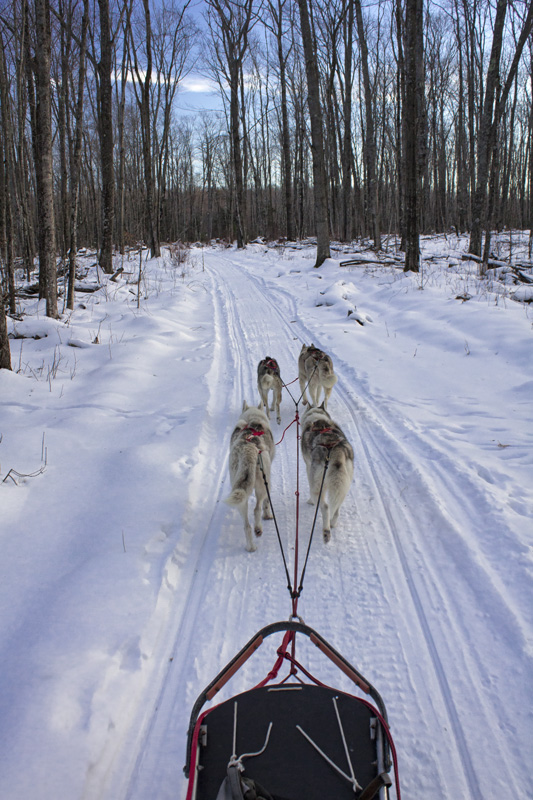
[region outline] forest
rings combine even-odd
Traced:
[[[103,272],[113,274],[113,255],[142,245],[157,257],[162,243],[224,240],[242,246],[258,237],[291,241],[316,236],[318,267],[329,254],[329,241],[365,240],[378,252],[386,235],[399,235],[407,269],[418,271],[420,233],[453,231],[470,233],[470,252],[480,257],[481,272],[490,256],[490,231],[512,228],[531,229],[533,164],[532,143],[533,3],[520,0],[207,0],[198,3],[160,0],[4,0],[0,14],[0,236],[1,290],[0,326],[5,329],[5,313],[17,314],[16,273],[36,282],[48,316],[58,317],[58,278],[65,287],[65,306],[73,308],[77,251],[93,247]],[[185,80],[195,74],[217,86],[218,102],[194,113],[183,111],[178,100]]]

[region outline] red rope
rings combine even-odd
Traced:
[[[277,447],[283,441],[285,434],[289,429],[296,421],[296,417],[284,430],[282,436],[282,438],[276,444]]]
[[[289,644],[295,637],[294,631],[286,631],[281,644],[277,651],[278,657],[272,669],[264,679],[254,687],[254,689],[261,688],[275,678],[276,678],[286,656],[286,651]]]
[[[300,496],[299,485],[299,469],[300,449],[299,445],[300,437],[300,423],[298,409],[296,406],[295,421],[297,426],[296,441],[297,459],[296,482],[296,490],[295,494],[296,500],[296,514],[295,537],[295,552],[293,588],[295,592],[298,584],[298,566],[299,544],[299,500]],[[292,613],[293,617],[297,617],[298,596],[294,596]],[[295,636],[292,643],[293,657],[295,653]]]

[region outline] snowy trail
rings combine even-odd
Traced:
[[[494,576],[475,574],[478,565],[469,556],[460,532],[468,529],[472,489],[457,470],[433,470],[427,442],[396,428],[385,407],[376,413],[371,397],[359,395],[354,367],[332,353],[339,379],[329,408],[355,446],[356,476],[330,544],[326,547],[317,531],[299,610],[307,623],[318,629],[374,683],[384,697],[399,750],[404,796],[434,798],[503,796],[520,792],[520,755],[511,745],[502,753],[500,726],[513,727],[512,715],[498,702],[497,687],[506,665],[491,657],[491,642],[483,655],[469,651],[470,626],[484,617],[483,592],[496,592]],[[241,523],[220,501],[227,493],[226,476],[229,435],[243,399],[256,400],[255,375],[257,361],[268,354],[278,359],[286,382],[297,376],[296,363],[302,340],[327,348],[319,333],[297,318],[294,298],[247,273],[239,264],[217,252],[214,264],[207,264],[215,306],[216,352],[209,378],[211,415],[222,425],[213,447],[196,466],[208,503],[194,523],[209,545],[197,549],[187,603],[176,613],[172,666],[162,680],[149,724],[138,741],[134,766],[124,794],[115,787],[109,796],[140,800],[175,797],[177,788],[185,785],[181,774],[188,714],[197,693],[260,626],[288,616],[290,605],[272,524],[268,522],[256,555],[246,554]],[[294,438],[289,432],[277,451],[272,478],[272,494],[285,545],[291,556],[296,458]],[[251,685],[272,663],[267,656],[245,667],[231,686],[232,692]],[[309,665],[321,677],[338,681],[338,675],[310,652]],[[306,505],[306,470],[301,471],[302,529],[310,525],[312,510]],[[284,393],[281,431],[292,419],[295,408]],[[501,598],[491,598],[512,623],[513,613]],[[448,496],[455,498],[453,509],[443,507]]]
[[[383,268],[349,273],[332,260],[314,271],[312,248],[279,250],[256,244],[242,252],[218,247],[192,250],[185,268],[163,258],[147,262],[139,305],[132,267],[60,321],[47,320],[33,300],[23,320],[13,322],[12,351],[20,372],[0,372],[0,478],[12,467],[29,473],[38,467],[43,440],[49,456],[41,476],[0,483],[0,655],[3,659],[0,692],[0,796],[6,800],[68,798],[92,800],[184,800],[186,782],[182,772],[190,710],[200,691],[262,626],[290,616],[291,603],[274,524],[267,520],[256,553],[247,554],[240,515],[227,506],[229,438],[244,401],[257,404],[256,367],[266,355],[276,358],[293,397],[298,400],[297,361],[302,343],[314,342],[332,355],[338,377],[328,408],[353,445],[356,459],[354,480],[329,544],[323,544],[319,517],[298,612],[373,683],[385,701],[398,751],[403,798],[471,799],[530,796],[523,777],[531,760],[533,669],[533,546],[532,534],[531,312],[492,294],[458,305],[454,282],[469,280],[451,258],[420,295],[417,279]],[[294,571],[297,457],[295,404],[284,390],[281,426],[272,420],[276,449],[270,491],[292,581]],[[272,667],[279,640],[271,636],[221,692],[220,699],[255,685]],[[309,641],[298,642],[298,658],[321,680],[351,692],[351,683]],[[300,571],[315,509],[307,504],[307,479],[300,459]],[[362,326],[346,311],[356,306]]]

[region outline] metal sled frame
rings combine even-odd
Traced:
[[[254,751],[250,764],[250,774],[275,793],[277,788],[267,785],[283,768],[280,764],[289,762],[282,791],[292,799],[297,798],[301,779],[312,773],[317,798],[334,797],[338,800],[353,798],[360,800],[375,797],[386,800],[389,796],[391,757],[397,774],[394,746],[389,732],[385,705],[377,690],[336,650],[317,632],[300,621],[293,619],[270,624],[261,629],[221,671],[199,696],[193,707],[188,730],[187,759],[184,771],[189,779],[188,800],[214,800],[231,758],[232,730],[234,749],[238,729],[240,733],[238,748],[242,746],[242,737],[253,730],[253,735],[244,749],[248,755]],[[270,635],[285,632],[276,664],[266,678],[254,688],[202,712],[203,706],[213,698]],[[346,675],[375,705],[365,699],[324,686],[287,653],[287,645],[294,642],[296,634],[303,634]],[[271,683],[286,658],[291,664],[291,676],[300,671],[314,683],[292,682]],[[331,742],[336,742],[337,756],[330,759]],[[283,748],[276,738],[275,730],[283,739]],[[396,779],[396,793],[399,798],[399,787]],[[313,797],[306,789],[304,797]]]

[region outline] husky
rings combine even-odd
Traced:
[[[337,377],[334,372],[331,357],[312,344],[308,346],[303,344],[299,357],[298,365],[300,389],[304,406],[308,401],[305,388],[309,388],[310,406],[318,406],[322,388],[324,392],[324,408],[327,409],[327,404],[333,388],[337,381]]]
[[[282,395],[282,383],[279,366],[276,360],[268,356],[259,362],[257,370],[257,380],[260,397],[265,409],[267,417],[270,418],[268,399],[269,392],[272,388],[272,404],[270,410],[272,411],[276,410],[276,415],[277,423],[281,424],[280,406]]]
[[[251,552],[257,550],[248,516],[248,501],[255,488],[256,504],[254,510],[254,529],[256,537],[262,535],[261,511],[262,507],[264,519],[271,519],[272,515],[259,458],[260,454],[263,470],[268,483],[270,479],[271,463],[275,454],[275,446],[268,419],[262,408],[262,404],[258,407],[249,407],[245,400],[241,415],[231,436],[229,465],[232,490],[225,503],[237,507],[243,519],[246,538],[246,549]]]
[[[329,542],[331,534],[330,528],[336,525],[340,507],[346,496],[353,478],[354,462],[353,449],[339,426],[335,423],[322,404],[320,407],[309,407],[302,416],[302,428],[301,449],[306,466],[310,492],[309,504],[317,505],[326,463],[329,454],[328,466],[325,475],[320,503],[323,523],[323,537],[325,542]]]

